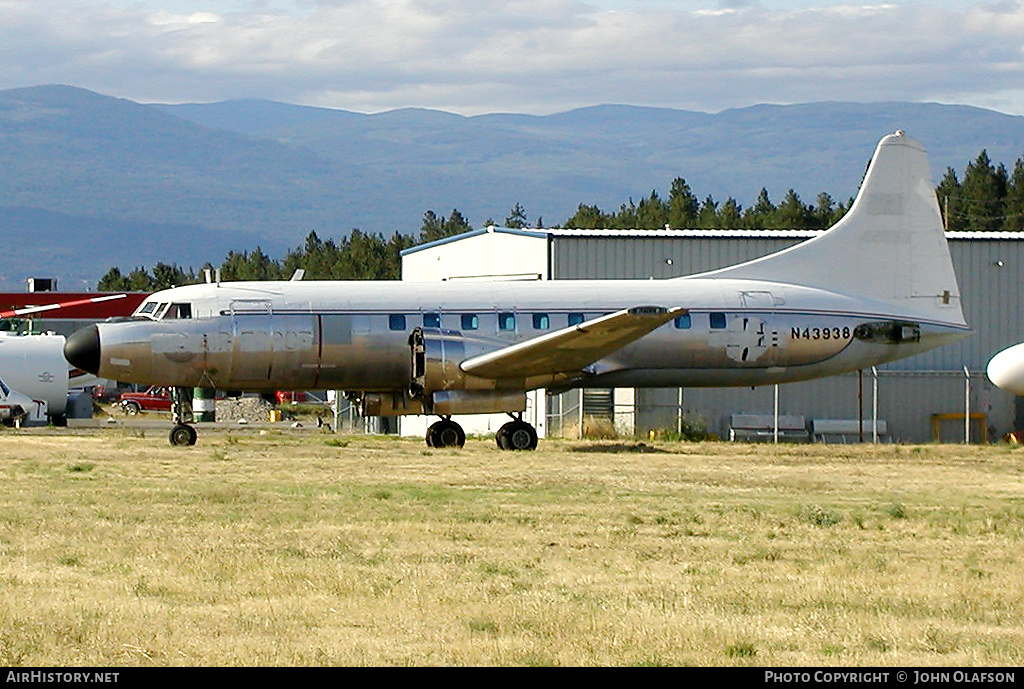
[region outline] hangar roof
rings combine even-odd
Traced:
[[[805,239],[817,236],[825,230],[783,229],[584,229],[558,228],[511,228],[490,226],[462,233],[409,248],[401,252],[402,256],[489,233],[514,235],[539,238],[571,237],[576,238],[686,238],[712,238],[735,239],[741,238],[762,239]],[[947,240],[998,240],[1007,241],[1024,240],[1024,232],[951,231],[946,233]]]

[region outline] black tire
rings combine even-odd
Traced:
[[[510,450],[511,448],[508,444],[508,438],[509,428],[513,422],[508,422],[499,428],[495,435],[496,445],[503,450]]]
[[[131,415],[136,415],[140,414],[142,410],[141,406],[138,402],[132,401],[127,401],[123,404],[123,408],[126,414]]]
[[[169,441],[172,446],[190,446],[195,445],[197,438],[197,432],[193,427],[185,424],[178,424],[173,427],[169,434]]]
[[[536,431],[532,425],[523,421],[512,421],[501,427],[496,435],[497,443],[502,449],[516,451],[535,450],[538,444],[538,437]]]
[[[465,443],[465,434],[460,425],[449,419],[443,419],[440,421],[436,422],[429,427],[426,436],[426,441],[428,446],[436,448],[451,447],[463,447]]]

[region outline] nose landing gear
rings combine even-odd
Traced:
[[[192,426],[185,424],[176,424],[171,430],[169,434],[169,441],[171,445],[180,446],[190,446],[195,444],[197,439],[197,432]]]
[[[193,388],[175,387],[171,389],[171,409],[174,425],[169,434],[169,441],[172,446],[191,446],[195,444],[197,439],[197,432],[190,424],[193,420],[192,402]]]

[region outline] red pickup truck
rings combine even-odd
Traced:
[[[127,414],[135,415],[143,411],[171,411],[171,398],[169,388],[153,386],[143,392],[125,392],[120,395],[118,403]]]

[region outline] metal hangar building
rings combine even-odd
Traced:
[[[1024,401],[996,388],[984,377],[985,366],[994,353],[1024,339],[1024,303],[1020,288],[1024,283],[1024,233],[950,232],[947,236],[960,289],[964,314],[974,333],[969,339],[868,371],[803,382],[755,388],[723,388],[574,390],[558,395],[530,394],[526,416],[542,435],[576,435],[587,418],[607,418],[620,434],[646,436],[649,432],[680,431],[684,426],[701,425],[720,437],[773,437],[780,432],[790,438],[832,442],[857,440],[987,442],[1024,427]],[[818,231],[768,230],[619,230],[513,229],[491,226],[412,248],[402,253],[402,276],[407,281],[466,280],[661,279],[696,274],[764,256],[818,235]],[[461,419],[467,432],[492,433],[507,417]],[[400,421],[402,434],[420,434],[425,428],[425,419],[407,416]]]

